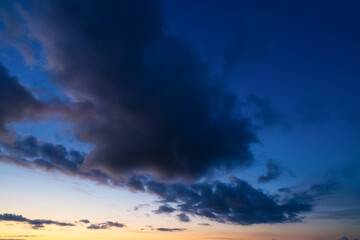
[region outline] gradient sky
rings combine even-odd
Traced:
[[[134,1],[56,0],[16,1],[0,0],[0,240],[113,239],[170,239],[297,240],[356,240],[360,238],[360,19],[360,1],[225,1],[203,0]]]

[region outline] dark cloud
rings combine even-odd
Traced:
[[[0,137],[6,137],[8,131],[5,124],[16,121],[22,121],[26,118],[34,118],[42,107],[43,107],[41,103],[35,99],[33,95],[29,92],[25,86],[21,85],[16,77],[10,76],[8,70],[0,64],[0,86],[1,84],[0,93]]]
[[[267,172],[266,174],[261,176],[258,178],[258,182],[264,183],[269,181],[274,180],[285,174],[292,176],[294,176],[294,173],[283,166],[279,163],[271,159],[269,160],[268,160],[266,164]]]
[[[52,78],[76,101],[90,102],[93,107],[92,116],[75,121],[75,131],[80,140],[94,144],[94,149],[85,158],[83,167],[89,169],[101,169],[112,174],[125,175],[151,173],[158,178],[175,179],[179,178],[196,179],[212,172],[213,168],[228,169],[251,164],[253,158],[249,148],[257,139],[248,120],[242,118],[237,110],[237,99],[226,87],[223,80],[211,73],[206,62],[201,61],[195,50],[185,41],[165,33],[160,5],[155,1],[109,1],[105,4],[95,1],[37,1],[33,7],[33,14],[25,13],[24,17],[36,36],[44,46],[45,53],[48,60]]]
[[[198,183],[190,186],[182,184],[169,184],[154,182],[153,180],[143,181],[144,188],[146,192],[154,194],[158,196],[163,203],[172,203],[176,205],[175,209],[183,213],[205,218],[218,222],[245,225],[264,223],[277,223],[298,222],[302,220],[301,213],[305,213],[312,210],[311,199],[306,199],[288,198],[279,204],[275,199],[259,190],[255,189],[244,181],[235,178],[229,183],[225,183],[216,181],[212,183]]]
[[[104,229],[108,229],[112,227],[122,228],[126,226],[125,225],[121,223],[109,221],[108,221],[104,223],[94,224],[92,224],[86,228],[94,230]]]
[[[184,231],[187,229],[183,228],[157,228],[158,231],[167,232],[173,232],[180,231]]]
[[[13,140],[16,134],[9,129],[8,124],[16,122],[31,121],[37,121],[43,119],[61,119],[65,120],[72,119],[77,116],[82,116],[88,114],[91,106],[92,105],[86,102],[76,103],[71,103],[57,99],[53,99],[46,101],[36,98],[28,87],[20,83],[17,77],[11,76],[6,68],[0,64],[0,139],[0,143],[5,143]],[[31,154],[31,147],[29,142],[28,145],[28,154]]]
[[[90,223],[90,221],[86,219],[83,219],[78,222],[86,223],[86,224]]]
[[[14,142],[0,144],[0,145],[4,151],[0,154],[0,161],[28,168],[38,168],[47,171],[54,171],[63,173],[69,175],[89,179],[105,185],[116,185],[121,183],[113,179],[106,174],[98,170],[83,171],[81,168],[81,164],[84,158],[84,154],[74,150],[68,150],[62,145],[43,142],[32,136],[29,136],[24,138],[20,137]]]
[[[167,205],[161,205],[158,209],[154,211],[154,213],[159,214],[167,213],[171,213],[175,211],[176,209],[173,208]]]
[[[190,218],[185,214],[183,213],[181,213],[177,215],[178,220],[182,222],[190,222]]]
[[[10,156],[24,157],[24,162],[27,158],[29,165],[30,163],[46,170],[53,170],[62,171],[68,173],[76,173],[78,170],[79,164],[83,162],[84,154],[74,150],[68,151],[66,149],[63,145],[44,142],[40,141],[33,136],[29,136],[24,138],[19,137],[16,141],[6,144],[2,144],[3,148],[5,148]]]
[[[64,227],[65,226],[75,226],[75,224],[63,222],[56,221],[50,220],[38,219],[32,220],[24,217],[20,215],[6,213],[4,214],[0,214],[0,221],[5,221],[20,222],[27,223],[31,225],[33,229],[40,229],[45,227],[45,225],[55,225]]]

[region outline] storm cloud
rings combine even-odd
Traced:
[[[251,165],[253,158],[248,146],[258,141],[249,121],[243,118],[238,110],[236,97],[227,88],[224,80],[211,72],[206,62],[201,61],[197,53],[188,42],[165,33],[161,8],[156,1],[109,1],[105,4],[95,1],[36,1],[33,13],[23,14],[35,37],[43,44],[45,55],[49,62],[50,74],[55,83],[62,87],[75,102],[89,102],[93,107],[92,115],[76,121],[74,129],[80,140],[94,144],[94,148],[85,158],[83,167],[89,169],[100,169],[111,174],[126,175],[149,173],[159,179],[197,179],[212,172],[214,168],[223,169]]]

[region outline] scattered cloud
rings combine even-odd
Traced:
[[[45,225],[55,225],[64,227],[71,226],[75,226],[75,224],[63,222],[55,221],[51,220],[39,219],[32,220],[24,217],[20,215],[6,213],[4,214],[0,214],[0,221],[20,222],[30,224],[33,229],[40,229],[45,227]]]
[[[166,232],[172,232],[183,231],[187,230],[184,228],[157,228],[157,231]]]
[[[206,218],[218,222],[245,225],[264,223],[278,223],[297,222],[302,221],[301,213],[305,213],[311,211],[312,207],[312,198],[306,199],[293,197],[289,197],[280,204],[271,196],[264,193],[260,190],[255,189],[246,182],[237,178],[233,178],[230,183],[216,181],[212,183],[199,183],[191,185],[179,184],[169,184],[156,182],[145,178],[136,179],[142,184],[142,189],[149,193],[157,195],[161,202],[175,204],[174,209],[183,213]]]
[[[251,165],[253,161],[250,145],[259,141],[249,120],[243,118],[237,110],[238,102],[235,95],[228,89],[223,80],[211,72],[207,63],[202,61],[191,44],[178,37],[169,35],[165,31],[160,3],[153,1],[146,1],[140,4],[131,1],[111,2],[105,5],[97,1],[87,1],[86,8],[78,2],[68,1],[35,1],[31,12],[22,12],[25,21],[33,31],[33,36],[44,46],[44,54],[49,64],[49,70],[54,81],[75,101],[91,104],[91,115],[81,118],[76,114],[68,118],[74,125],[74,131],[80,140],[95,145],[90,153],[85,157],[82,168],[90,170],[101,170],[111,175],[129,177],[133,174],[150,174],[158,180],[182,179],[195,180],[212,173],[214,169],[229,170],[238,167]],[[92,16],[97,15],[96,21]]]
[[[167,205],[161,205],[157,210],[153,211],[153,212],[157,214],[170,213],[175,212],[173,211],[177,210]]]
[[[112,227],[121,228],[125,227],[125,225],[121,223],[109,221],[108,221],[104,223],[92,224],[86,228],[94,230],[104,229],[108,229]]]
[[[87,223],[90,223],[90,221],[86,219],[83,219],[78,222],[89,224]]]
[[[69,156],[70,151],[58,146],[57,154],[53,156],[52,151],[46,151],[46,158],[41,154],[42,158],[33,153],[41,153],[41,151],[32,149],[30,152],[35,160],[20,158],[0,157],[0,160],[27,167],[41,168],[50,171],[59,171],[63,173],[90,179],[102,184],[118,187],[126,187],[131,190],[149,193],[158,197],[159,201],[163,203],[154,213],[171,213],[175,211],[189,215],[203,217],[213,221],[235,224],[246,225],[264,223],[282,223],[302,221],[302,214],[311,211],[315,196],[321,196],[334,189],[330,182],[326,185],[312,185],[309,191],[305,192],[294,192],[290,189],[281,191],[283,197],[280,203],[278,197],[266,194],[260,190],[254,188],[246,182],[233,177],[230,183],[216,181],[207,183],[203,182],[188,185],[183,183],[174,183],[158,182],[148,176],[133,176],[129,179],[119,180],[114,179],[105,173],[92,170],[88,172],[81,169],[81,159],[77,162]],[[49,146],[44,143],[37,143],[37,141],[28,141],[24,138],[21,143],[14,143],[7,148],[11,149],[18,146],[17,152],[25,152],[24,155],[30,153],[25,151],[28,143],[36,148],[42,149],[44,145],[49,149],[56,149],[56,146]],[[93,225],[94,229],[106,228],[107,225]]]
[[[190,218],[184,213],[181,213],[177,215],[178,220],[182,222],[190,222]]]

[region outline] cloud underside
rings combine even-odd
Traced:
[[[89,104],[91,109],[86,116],[80,117],[75,114],[77,119],[70,119],[74,125],[74,130],[81,141],[91,143],[95,146],[85,158],[83,167],[89,169],[99,169],[116,175],[126,175],[150,173],[159,180],[180,179],[195,180],[212,173],[214,169],[230,169],[235,167],[252,165],[253,157],[249,149],[249,145],[258,141],[250,122],[241,116],[235,94],[228,90],[223,78],[212,73],[206,62],[202,61],[193,47],[187,42],[165,32],[161,8],[157,1],[108,1],[107,5],[96,1],[38,1],[33,4],[33,12],[24,14],[25,21],[32,30],[33,37],[37,38],[44,46],[44,54],[49,62],[52,80],[59,86],[75,101]]]

